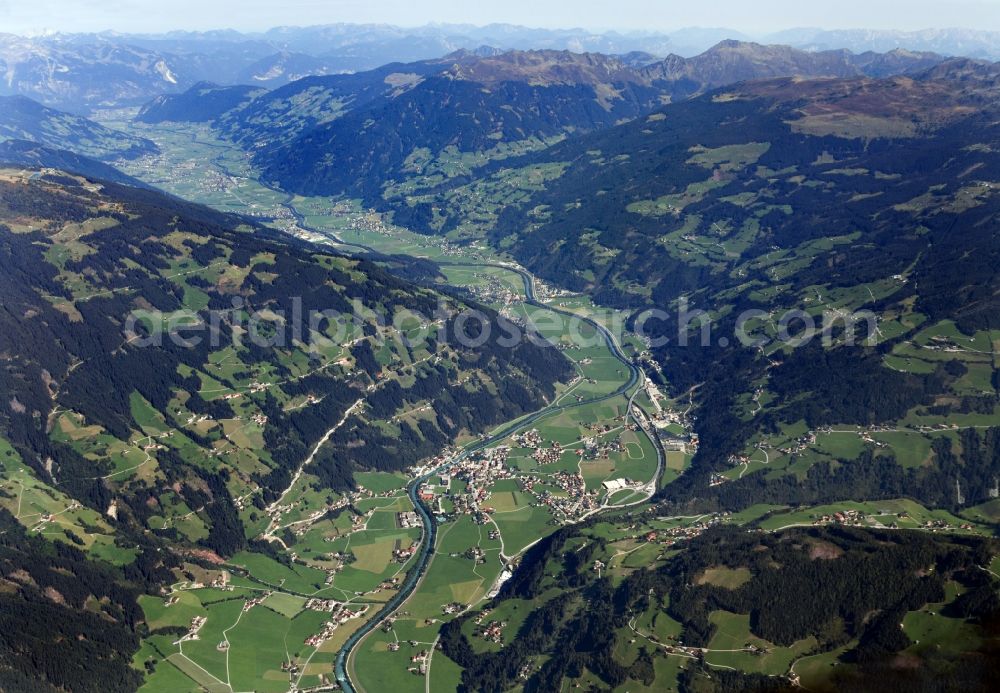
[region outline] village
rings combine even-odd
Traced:
[[[323,624],[320,631],[305,638],[304,644],[314,647],[318,647],[331,638],[336,630],[350,620],[364,615],[370,607],[366,604],[355,610],[350,608],[345,604],[331,600],[309,600],[314,603],[311,607],[308,601],[305,608],[317,611],[330,611],[332,617]]]
[[[452,464],[446,473],[439,474],[438,484],[424,483],[418,492],[421,500],[436,508],[439,514],[443,514],[442,500],[447,497],[456,513],[472,515],[478,524],[489,524],[489,516],[496,511],[489,503],[492,488],[500,480],[515,479],[520,489],[535,496],[538,504],[549,507],[557,518],[565,522],[571,522],[600,507],[598,490],[587,491],[583,475],[559,470],[546,475],[520,471],[507,463],[511,449],[507,446],[500,446],[462,459]],[[562,451],[551,446],[547,448],[536,448],[536,460],[544,464],[548,456],[538,450],[555,451],[554,462]],[[466,488],[461,492],[451,492],[451,479],[463,481]],[[537,485],[559,488],[560,494],[553,493],[550,489],[536,490]]]

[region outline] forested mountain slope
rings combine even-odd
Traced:
[[[84,176],[137,187],[150,187],[146,184],[122,172],[110,164],[69,151],[26,140],[10,139],[0,141],[0,164],[12,164],[37,169],[47,168],[73,172]]]
[[[776,533],[732,527],[715,527],[684,543],[682,550],[657,549],[664,532],[653,532],[654,539],[633,538],[621,523],[599,522],[591,526],[567,528],[539,543],[525,557],[520,570],[483,609],[460,617],[442,628],[441,651],[463,668],[459,691],[548,691],[568,686],[709,692],[738,691],[849,690],[856,691],[986,689],[997,672],[996,645],[1000,604],[990,577],[981,567],[997,551],[994,540],[904,531],[875,531],[852,528],[798,528]],[[615,551],[631,545],[653,564],[615,563]],[[492,647],[482,632],[503,623],[503,647]],[[917,627],[931,623],[951,629],[952,637]],[[913,641],[916,631],[931,642]],[[594,566],[607,566],[603,576]]]
[[[539,153],[501,164],[476,179],[456,181],[396,203],[395,216],[404,224],[457,239],[487,237],[546,279],[613,305],[666,310],[667,315],[644,323],[648,337],[659,338],[649,356],[677,395],[693,387],[703,405],[697,426],[702,443],[694,471],[664,492],[679,504],[713,496],[733,510],[757,501],[798,502],[910,495],[930,504],[955,508],[989,501],[1000,466],[993,440],[999,380],[993,363],[1000,311],[1000,242],[995,230],[1000,206],[1000,137],[996,106],[997,65],[957,60],[913,77],[804,80],[795,78],[743,83],[678,104],[610,130],[567,140]],[[859,445],[824,443],[824,429],[882,427],[899,435]],[[683,308],[705,311],[713,322],[710,341],[702,345],[698,325],[679,318]],[[853,345],[844,344],[844,317],[870,310]],[[803,312],[817,337],[792,349],[805,324],[793,311]],[[931,431],[969,425],[962,443]],[[821,345],[820,332],[828,324],[832,343]],[[747,340],[736,340],[738,325],[749,331]]]
[[[105,677],[124,690],[136,686],[137,674],[126,671],[141,618],[134,597],[176,579],[170,572],[182,559],[217,561],[255,543],[270,525],[265,507],[282,497],[306,460],[311,463],[301,489],[332,498],[355,488],[355,470],[397,471],[437,454],[454,440],[541,407],[571,370],[559,351],[527,342],[501,349],[494,337],[478,347],[463,346],[459,331],[475,337],[484,326],[477,318],[457,326],[455,316],[465,305],[398,280],[376,266],[284,240],[263,229],[159,193],[65,174],[8,168],[0,172],[0,392],[0,519],[11,528],[3,532],[4,632],[27,634],[45,645],[7,639],[0,648],[0,673],[17,690],[20,672],[43,672],[54,687],[101,691]],[[47,665],[25,668],[14,652],[40,657],[62,637],[74,644]],[[69,578],[50,575],[40,566],[47,554]],[[92,631],[103,612],[115,622],[99,636]],[[61,621],[61,628],[40,633],[38,621]],[[392,321],[406,310],[406,340]],[[487,311],[484,319],[495,329],[497,317]],[[98,637],[110,640],[94,655]]]
[[[24,96],[0,96],[0,140],[13,139],[33,141],[53,148],[71,151],[84,156],[100,159],[133,158],[155,152],[156,146],[148,140],[110,129],[84,117],[63,112],[44,106]]]

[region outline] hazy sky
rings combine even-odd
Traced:
[[[343,22],[373,22],[412,26],[436,22],[481,24],[503,22],[542,27],[667,31],[690,26],[723,27],[758,33],[794,27],[905,29],[960,27],[1000,30],[1000,0],[683,0],[379,0],[103,0],[0,0],[0,32],[22,33],[46,30],[75,31],[106,30],[156,32],[174,29],[218,29],[259,30],[281,25],[304,25]]]

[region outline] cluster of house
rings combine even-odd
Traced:
[[[322,612],[333,612],[341,604],[337,600],[328,599],[311,598],[305,603],[305,608],[310,610]]]
[[[863,526],[867,520],[866,514],[855,509],[846,509],[829,514],[824,514],[814,519],[812,525],[819,525],[836,524],[854,526]],[[933,531],[954,529],[947,521],[940,519],[930,519],[923,522],[922,528]],[[903,511],[895,514],[896,518],[900,520],[909,518],[909,513]],[[974,528],[971,523],[963,523],[959,527],[964,530],[970,530]],[[900,526],[895,520],[886,525],[893,530]]]
[[[549,447],[539,447],[535,448],[531,458],[538,464],[550,464],[557,463],[561,458],[563,451],[562,447],[559,442],[553,441]]]
[[[856,433],[862,441],[876,448],[882,449],[891,447],[889,443],[877,439],[873,436],[878,433],[893,432],[897,430],[891,426],[881,425],[876,425],[855,431],[837,431],[830,427],[824,427],[807,433],[777,448],[777,452],[784,455],[794,455],[801,454],[817,443],[817,434],[849,434]],[[943,424],[934,427],[928,426],[915,427],[915,430],[926,431],[953,428],[958,426],[948,426]],[[745,455],[735,455],[730,458],[731,464],[742,464],[750,459]],[[762,444],[758,444],[757,448],[762,448]]]
[[[353,498],[358,492],[353,492],[345,495],[328,505],[312,512],[305,520],[290,527],[292,533],[298,536],[302,536],[308,532],[312,524],[322,519],[327,513],[335,511],[348,506],[354,502]],[[279,523],[283,515],[287,513],[293,509],[293,504],[287,504],[270,508],[268,514],[274,523]]]
[[[325,622],[318,633],[308,636],[304,641],[305,644],[313,647],[318,647],[324,642],[332,637],[337,628],[350,620],[361,616],[367,612],[369,606],[365,605],[356,610],[347,607],[346,605],[338,603],[331,611],[331,619]]]
[[[416,527],[420,527],[421,525],[419,517],[417,513],[412,511],[405,512],[401,512],[397,513],[397,522],[400,528],[406,529]]]
[[[260,605],[268,597],[273,593],[270,590],[256,597],[248,599],[244,602],[242,609],[246,613],[256,606]]]
[[[597,437],[589,437],[583,440],[583,446],[579,451],[581,458],[585,460],[591,460],[608,459],[612,454],[625,452],[625,448],[620,435],[614,438],[606,440],[602,440]]]
[[[342,689],[336,681],[331,679],[331,675],[324,673],[318,674],[319,684],[307,687],[301,687],[294,683],[289,689],[289,693],[325,693]],[[282,663],[281,670],[289,675],[290,681],[295,682],[299,677],[301,673],[301,667],[296,663],[292,661],[287,661]]]
[[[189,627],[188,632],[173,644],[178,644],[190,640],[195,640],[199,639],[198,633],[207,621],[207,617],[201,616],[194,616],[191,620]]]
[[[540,503],[550,508],[555,517],[567,521],[573,521],[582,515],[599,507],[599,500],[597,490],[587,492],[585,481],[581,474],[559,471],[547,478],[549,483],[555,485],[567,495],[555,495],[544,489],[538,496]]]
[[[534,280],[534,291],[536,299],[543,302],[559,297],[569,296],[573,293],[563,289],[557,288],[544,282],[536,277]]]
[[[521,302],[522,296],[509,285],[499,280],[496,276],[488,274],[476,274],[475,278],[486,281],[479,284],[466,286],[470,293],[480,302],[505,306]]]
[[[464,552],[463,557],[473,561],[477,564],[486,564],[486,555],[482,548],[477,545],[469,548]]]
[[[230,446],[223,447],[216,447],[207,452],[209,457],[219,457],[232,455],[234,452],[238,452],[237,448]],[[243,499],[234,499],[239,510],[245,509],[241,503]]]
[[[507,446],[499,446],[469,456],[451,464],[447,473],[442,472],[440,488],[431,482],[422,484],[418,492],[419,498],[430,505],[436,502],[440,513],[442,497],[446,497],[452,502],[454,513],[472,515],[478,524],[488,524],[495,509],[489,505],[491,490],[497,481],[516,478],[521,490],[534,495],[538,503],[548,507],[559,520],[572,521],[599,507],[600,495],[597,489],[588,491],[581,473],[559,470],[543,476],[521,472],[507,464],[511,449]],[[533,457],[537,462],[545,464],[557,461],[565,450],[558,442],[546,442],[536,428],[513,435],[513,446],[534,451]],[[591,455],[596,459],[626,449],[620,438],[600,442],[596,436],[585,440],[581,456]],[[449,464],[450,460],[446,453],[433,460],[426,466],[413,469],[414,475],[422,475]],[[397,514],[400,526],[405,528],[419,525],[419,518],[413,512]],[[626,479],[612,480],[612,490],[642,486]],[[451,478],[465,482],[465,491],[456,493],[451,491]],[[590,429],[602,436],[614,429],[609,425],[595,425]],[[491,539],[499,535],[494,529],[490,531]],[[627,429],[637,428],[632,424],[623,427]]]
[[[406,548],[398,547],[394,548],[392,554],[394,561],[401,564],[405,564],[417,551],[418,547],[415,543]]]
[[[427,662],[430,654],[425,650],[421,650],[420,652],[411,656],[410,660],[415,666],[408,667],[408,672],[423,676],[427,674]]]
[[[824,514],[814,519],[812,525],[839,524],[854,526],[860,526],[865,522],[866,518],[865,514],[853,509],[849,509],[829,514]]]
[[[451,476],[466,483],[466,492],[458,494],[448,494],[454,505],[456,513],[477,516],[487,509],[482,505],[489,497],[491,488],[497,481],[512,478],[513,472],[507,465],[509,451],[508,447],[500,446],[472,456],[456,464],[451,470]],[[421,491],[427,490],[425,485]],[[485,523],[485,517],[480,520]]]
[[[544,441],[536,428],[531,430],[516,434],[514,437],[514,442],[517,447],[528,449],[538,449],[544,445]]]
[[[501,643],[503,638],[503,631],[506,626],[506,622],[494,621],[490,621],[476,631],[476,635],[487,641],[497,643]]]
[[[380,215],[373,213],[369,213],[361,215],[354,215],[348,225],[348,229],[354,231],[362,231],[381,234],[382,235],[388,235],[389,229]]]
[[[926,520],[922,526],[927,529],[933,532],[940,530],[947,530],[952,529],[952,525],[945,521],[940,519],[936,520]],[[970,523],[963,523],[958,527],[963,530],[972,530],[974,526]]]
[[[329,513],[352,505],[363,499],[368,499],[393,496],[395,492],[391,490],[376,493],[360,485],[353,491],[347,492],[332,503],[316,510],[309,515],[304,522],[297,523],[291,531],[298,536],[302,536],[308,532],[311,526]],[[279,523],[282,517],[294,508],[294,503],[288,503],[269,507],[267,512],[272,522]],[[364,517],[354,517],[354,530],[364,525]],[[328,538],[327,541],[334,541],[336,538]],[[302,503],[306,501],[300,500],[296,502]]]
[[[228,591],[234,591],[234,586],[230,584],[231,574],[226,570],[222,570],[219,574],[215,576],[210,584],[212,588]]]
[[[728,511],[727,513],[716,514],[708,518],[686,525],[646,533],[645,537],[647,541],[656,543],[666,546],[672,546],[679,542],[696,538],[709,529],[723,523],[729,515]]]
[[[681,655],[693,658],[699,658],[711,651],[707,648],[695,647],[678,644],[672,644],[660,643],[655,636],[650,635],[649,639],[657,644],[668,654],[672,654]],[[747,641],[742,648],[737,651],[748,653],[755,656],[763,656],[769,654],[769,650]],[[631,642],[635,642],[634,638]]]
[[[712,473],[709,480],[709,487],[715,487],[731,481],[730,479],[718,473]]]

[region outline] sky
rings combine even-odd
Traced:
[[[163,32],[175,29],[202,30],[230,28],[245,31],[258,31],[277,26],[339,23],[383,23],[409,27],[435,23],[467,23],[479,25],[500,22],[536,27],[665,32],[691,26],[728,28],[758,34],[795,27],[896,29],[903,30],[955,27],[1000,30],[1000,0],[714,0],[710,2],[683,0],[295,0],[0,0],[0,33],[79,32],[110,30],[125,32]]]

